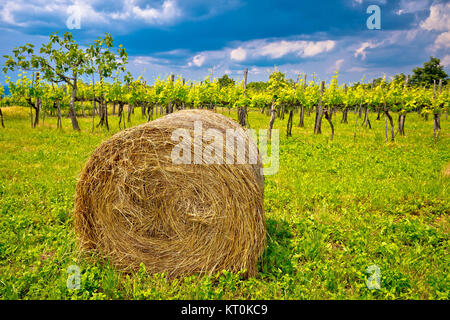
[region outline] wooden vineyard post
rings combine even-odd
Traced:
[[[247,77],[248,75],[248,69],[247,67],[244,71],[244,94],[246,94]]]
[[[390,123],[391,129],[391,137],[392,135],[391,141],[394,142],[395,140],[394,127],[392,117],[389,113],[389,110],[387,106],[386,99],[383,89],[381,85],[381,89],[383,96],[384,102],[384,106],[385,124],[385,134],[386,142],[388,142],[388,135],[387,120],[388,118]]]
[[[248,113],[247,106],[241,107],[242,106],[238,107],[238,114],[239,124],[244,127],[249,127],[248,118]],[[244,71],[244,96],[246,96],[246,87],[247,81],[248,69],[247,67]]]
[[[131,114],[133,113],[134,105],[130,104],[128,104],[128,109],[127,122],[130,123],[131,121]]]
[[[363,124],[366,128],[368,124],[369,128],[370,129],[371,129],[371,125],[369,117],[369,105],[367,104],[365,104],[365,111]],[[372,85],[372,90],[374,89],[375,85],[375,80],[374,78]]]
[[[0,124],[4,129],[5,127],[3,117],[2,111],[1,108],[1,103],[2,97],[0,94]]]
[[[62,122],[61,115],[60,100],[58,100],[57,103],[57,108],[58,116],[57,127],[58,129],[62,129]]]
[[[3,128],[5,128],[4,122],[3,119],[3,115],[0,107],[0,123]]]
[[[388,127],[387,120],[387,116],[388,115],[384,114],[385,124],[385,141],[387,144],[388,140]]]
[[[272,102],[270,111],[271,115],[270,122],[269,120],[269,125],[268,140],[271,140],[271,135],[273,126],[275,119],[276,110],[275,109],[275,99],[273,99]]]
[[[39,101],[39,97],[36,96],[35,99],[34,107],[35,111],[35,117],[33,127],[34,129],[39,123],[39,118],[40,108]],[[40,74],[38,71],[36,74],[36,87],[38,86],[39,78],[40,78]]]
[[[186,101],[182,101],[182,106],[181,107],[183,110],[186,109],[185,102]],[[184,88],[185,85],[185,78],[182,78],[182,84]]]
[[[323,113],[326,119],[330,125],[332,131],[331,136],[331,140],[333,140],[334,136],[334,127],[332,121],[332,112],[331,107],[330,105],[330,110],[328,109],[328,105],[327,107],[323,108]],[[325,83],[326,82],[322,81],[321,86],[321,104],[323,104],[322,99]]]
[[[399,115],[398,122],[398,131],[401,136],[405,136],[404,127],[404,125],[406,117],[406,111],[401,111]],[[408,75],[405,80],[404,89],[405,90],[407,89],[409,82],[409,78],[410,76]],[[404,104],[404,101],[403,102]]]
[[[436,142],[441,130],[440,123],[440,117],[439,106],[435,106],[434,110],[434,138],[435,142]],[[433,100],[435,103],[436,97],[436,80],[434,80],[433,89]],[[442,90],[442,79],[440,79],[439,84],[439,94],[441,94]]]
[[[247,67],[244,71],[244,96],[248,95],[247,94],[246,90],[247,82],[248,73],[248,69]],[[248,118],[248,109],[247,104],[244,108],[245,114],[244,112],[245,118],[245,124],[248,128],[249,127]]]
[[[341,123],[348,123],[347,116],[348,110],[347,106],[344,106],[343,104],[344,109],[343,107],[342,113],[343,111]],[[344,84],[344,93],[346,96],[347,92],[347,84]]]
[[[104,110],[105,122],[107,130],[108,132],[109,130],[108,113],[108,105],[107,101],[102,99],[103,100]]]
[[[172,101],[169,101],[169,103],[167,111],[168,111],[167,114],[172,113],[173,113],[173,106]],[[175,75],[173,74],[171,74],[170,81],[171,86],[173,86],[174,80]]]
[[[356,142],[356,132],[357,128],[358,118],[360,118],[360,116],[356,116],[355,122],[354,133],[354,142]],[[364,101],[364,96],[361,96],[361,97],[359,105],[359,113],[361,112],[362,104],[363,99]],[[357,113],[358,105],[357,107],[356,105],[355,110],[355,116]],[[364,91],[363,92],[364,94]]]
[[[289,111],[288,121],[287,126],[287,137],[288,137],[292,136],[292,132],[293,118],[294,109],[291,108]]]
[[[321,124],[323,108],[322,99],[324,90],[325,82],[326,81],[322,81],[320,87],[320,91],[319,102],[317,106],[316,107],[316,115],[314,133],[317,134],[321,134]]]
[[[30,107],[30,114],[31,128],[34,128],[33,121],[33,108],[31,103],[29,103]],[[36,83],[37,85],[37,79],[36,74],[34,74],[33,79],[32,85],[33,87]]]
[[[300,120],[298,126],[303,128],[304,126],[304,106],[303,103],[300,107]],[[307,74],[304,74],[304,82],[302,90],[305,91],[307,84],[306,85]]]
[[[439,93],[442,94],[442,89],[443,83],[442,81],[444,80],[440,79],[439,82]],[[447,120],[447,109],[445,109],[445,120]]]
[[[289,109],[289,114],[288,118],[286,134],[287,138],[291,136],[292,136],[292,127],[293,123],[294,107],[292,104]],[[293,88],[295,91],[295,84],[293,84]]]
[[[92,79],[93,81],[92,86],[93,90],[92,107],[92,132],[94,132],[95,126],[95,111],[96,107],[95,94],[95,78],[93,73],[92,75]]]

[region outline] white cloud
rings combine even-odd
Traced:
[[[301,40],[297,41],[293,41],[285,40],[270,42],[269,43],[265,40],[254,40],[247,44],[248,48],[253,56],[267,56],[274,59],[280,58],[288,54],[295,54],[301,57],[311,57],[321,53],[331,51],[335,46],[336,42],[331,40],[321,41],[305,41]]]
[[[143,8],[137,4],[138,0],[123,0],[122,8],[116,11],[109,13],[97,12],[98,15],[102,15],[116,21],[129,22],[139,21],[149,25],[158,25],[169,24],[182,16],[182,14],[175,0],[164,0],[160,8],[154,7],[147,5]]]
[[[406,40],[411,41],[415,39],[419,32],[419,30],[417,29],[414,29],[406,31]]]
[[[242,61],[246,59],[247,55],[247,54],[246,50],[240,47],[238,47],[230,52],[230,58],[233,60],[238,61]]]
[[[410,13],[413,13],[424,10],[429,8],[429,0],[401,0],[400,5],[400,9],[395,12],[398,16],[399,15]]]
[[[65,11],[66,16],[68,16],[72,13],[77,12],[80,16],[81,24],[82,28],[84,23],[104,24],[108,23],[108,18],[103,14],[99,13],[92,7],[90,3],[88,3],[81,1],[75,1],[73,5],[69,6]],[[58,7],[53,7],[48,10],[49,14],[50,13],[58,10]]]
[[[348,72],[356,72],[360,73],[368,70],[366,69],[368,68],[360,67],[353,67],[349,69],[348,68]]]
[[[441,61],[441,64],[446,67],[449,67],[450,65],[450,55],[446,55]]]
[[[345,60],[344,59],[340,59],[336,61],[334,68],[336,70],[340,70],[340,69],[342,66]]]
[[[272,58],[280,58],[285,55],[291,52],[295,52],[300,50],[301,48],[300,44],[298,42],[294,41],[286,41],[282,40],[284,41],[280,41],[267,44],[259,48],[259,53],[258,51],[257,55],[265,56],[269,56]]]
[[[331,40],[321,41],[306,41],[263,39],[259,39],[235,44],[234,46],[228,47],[218,50],[203,51],[194,53],[185,67],[200,67],[204,66],[206,62],[210,65],[216,65],[216,70],[220,69],[234,74],[235,63],[239,63],[251,59],[259,59],[264,58],[269,61],[272,59],[278,59],[290,54],[305,58],[314,56],[326,52],[330,51],[335,48],[336,42]],[[249,73],[255,75],[261,75],[265,73],[265,69],[249,65]]]
[[[354,57],[356,58],[359,56],[361,56],[362,60],[365,60],[367,55],[366,49],[371,49],[376,48],[382,45],[383,43],[384,42],[379,43],[375,43],[370,41],[366,42],[364,42],[354,53]]]
[[[169,60],[165,59],[156,58],[149,56],[136,56],[131,60],[133,64],[137,65],[141,65],[160,64],[168,64],[169,62]]]
[[[232,47],[226,47],[222,49],[198,52],[188,62],[187,67],[195,66],[202,67],[207,60],[209,64],[215,64],[228,70],[232,69],[231,65],[236,62],[242,62],[246,60],[264,57],[268,59],[279,59],[289,54],[293,54],[303,58],[310,57],[326,52],[330,51],[335,47],[336,42],[331,40],[321,41],[295,41],[287,40],[260,39],[256,40],[252,40],[238,44]],[[260,74],[264,71],[261,69],[250,69],[250,73]]]
[[[194,66],[201,67],[204,63],[206,59],[206,57],[202,54],[198,54],[193,57],[192,61],[188,63],[188,65],[189,67]]]
[[[73,4],[72,2],[68,3],[63,2],[54,4],[48,4],[42,0],[35,0],[34,2],[22,0],[18,0],[14,1],[7,1],[0,5],[0,22],[6,23],[6,24],[18,27],[26,27],[32,24],[49,24],[50,19],[46,20],[41,19],[42,16],[49,16],[53,13],[57,14],[59,17],[63,16],[64,20],[68,17],[67,10]],[[23,19],[19,19],[21,15]]]
[[[435,4],[430,7],[430,16],[424,21],[419,25],[424,29],[428,31],[434,30],[435,31],[446,31],[450,30],[450,3],[445,4]]]
[[[337,69],[338,71],[340,70],[342,66],[345,61],[345,59],[339,59],[332,65],[327,70],[327,72],[330,73],[335,72]]]
[[[434,45],[435,50],[436,49],[440,49],[442,48],[447,49],[445,48],[450,48],[450,31],[442,33],[436,38]]]
[[[249,71],[250,74],[253,74],[258,75],[264,73],[266,71],[268,71],[264,68],[258,67],[252,67]]]
[[[439,35],[438,35],[432,47],[434,51],[444,48],[445,49],[450,47],[450,3],[445,4],[433,4],[430,8],[430,16],[420,24],[421,28],[428,31],[444,31]]]
[[[306,57],[311,57],[321,53],[330,51],[334,48],[335,44],[335,42],[331,40],[326,40],[328,41],[309,42],[305,45],[303,56]]]
[[[141,7],[138,0],[123,0],[115,2],[115,10],[106,10],[96,9],[94,1],[86,0],[60,0],[49,3],[47,0],[16,0],[14,1],[7,1],[0,5],[0,18],[3,23],[23,27],[39,24],[48,24],[52,23],[56,25],[60,23],[62,27],[70,14],[75,11],[80,13],[81,22],[82,26],[86,24],[91,25],[113,25],[119,22],[122,27],[125,22],[127,27],[138,22],[142,24],[153,25],[163,25],[170,24],[183,16],[180,8],[179,8],[176,0],[164,0],[160,7],[152,7],[148,5]],[[18,17],[22,17],[22,21],[18,21]]]
[[[138,6],[132,5],[131,7],[131,11],[134,15],[134,17],[138,18],[144,21],[149,24],[162,24],[173,20],[181,16],[181,13],[176,4],[173,0],[167,0],[163,2],[161,9],[152,8],[147,6],[143,9]]]
[[[148,65],[150,62],[148,58],[146,57],[136,57],[133,61],[134,64],[141,65]]]
[[[16,11],[20,10],[20,5],[15,2],[11,2],[7,1],[3,6],[0,12],[0,16],[3,21],[11,25],[18,26],[25,26],[25,24],[23,23],[16,22],[13,12]]]

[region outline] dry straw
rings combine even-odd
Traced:
[[[266,233],[263,202],[264,180],[260,170],[261,164],[259,155],[257,164],[206,164],[209,159],[203,159],[203,164],[174,164],[170,154],[177,143],[171,140],[172,132],[179,128],[187,129],[193,138],[194,121],[202,121],[203,130],[214,128],[225,134],[227,129],[235,129],[245,141],[247,148],[256,148],[255,144],[235,121],[210,111],[188,110],[174,113],[149,123],[137,126],[116,134],[97,148],[83,169],[77,185],[74,214],[75,226],[81,245],[85,249],[95,251],[110,259],[119,269],[131,271],[139,268],[140,263],[144,263],[149,273],[164,272],[171,278],[199,273],[210,274],[223,270],[238,271],[245,268],[249,277],[257,273],[257,261],[264,249]]]

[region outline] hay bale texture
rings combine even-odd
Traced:
[[[122,131],[101,144],[92,155],[83,169],[76,188],[74,216],[75,227],[82,248],[95,251],[109,259],[121,270],[137,270],[142,262],[150,273],[165,272],[170,277],[184,276],[198,273],[211,274],[224,269],[236,272],[245,268],[249,277],[257,273],[257,261],[264,249],[266,235],[263,200],[264,186],[259,153],[257,164],[207,164],[208,158],[200,164],[174,164],[170,154],[177,143],[171,140],[172,132],[178,128],[188,129],[193,137],[194,121],[202,121],[203,130],[214,128],[225,134],[226,129],[235,129],[245,141],[246,146],[257,150],[255,144],[235,121],[213,112],[200,110],[186,110],[171,114],[151,122]]]

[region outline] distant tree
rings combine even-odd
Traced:
[[[256,81],[258,82],[250,82],[247,86],[248,89],[250,89],[258,91],[266,90],[268,87],[270,85],[266,82],[260,81]]]
[[[407,76],[403,73],[402,73],[395,75],[392,81],[396,83],[404,83],[406,79]]]
[[[379,77],[374,79],[373,79],[371,83],[370,82],[370,87],[372,88],[377,87],[384,82],[384,78]],[[407,77],[403,74],[401,74],[402,76],[406,78]]]
[[[219,84],[221,88],[231,86],[235,84],[235,81],[226,74],[225,74],[220,78],[218,80]]]
[[[442,65],[440,65],[440,59],[431,56],[429,62],[425,62],[423,68],[419,67],[413,69],[413,74],[410,83],[413,85],[418,85],[428,87],[432,86],[435,80],[437,84],[441,78],[445,86],[448,80],[448,76],[444,70]]]

